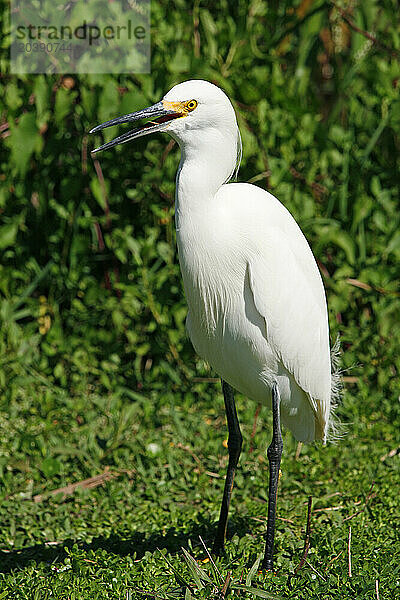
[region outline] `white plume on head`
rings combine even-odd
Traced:
[[[238,126],[237,131],[237,158],[235,168],[233,172],[226,182],[228,182],[233,179],[233,180],[237,180],[239,170],[241,162],[243,149],[241,136],[240,131]]]

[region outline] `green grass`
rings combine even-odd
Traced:
[[[390,600],[399,596],[399,434],[400,422],[399,293],[400,235],[399,186],[400,128],[398,6],[391,0],[353,3],[241,0],[237,3],[177,0],[171,6],[152,0],[152,73],[148,75],[10,75],[7,54],[8,35],[2,37],[0,96],[0,568],[0,599],[160,599],[281,597],[314,600],[373,599]],[[290,210],[308,238],[321,269],[327,293],[332,340],[341,334],[345,392],[338,413],[348,432],[335,446],[303,446],[296,460],[297,443],[285,432],[276,539],[276,574],[258,575],[257,562],[263,551],[267,509],[267,447],[270,443],[271,417],[263,406],[252,438],[257,405],[238,396],[244,444],[231,507],[226,555],[210,563],[201,541],[210,549],[218,517],[227,461],[226,430],[220,386],[204,362],[196,357],[185,333],[186,307],[176,253],[173,213],[174,182],[179,150],[160,135],[117,148],[92,162],[88,129],[108,119],[155,103],[175,82],[201,77],[222,86],[234,103],[243,139],[243,157],[239,178],[270,190]],[[308,496],[313,495],[310,548],[306,561],[296,574],[303,554]],[[66,494],[50,492],[99,475],[103,484]],[[348,555],[350,526],[351,576]]]
[[[265,451],[270,439],[270,415],[262,407],[254,437],[251,437],[256,405],[239,396],[238,409],[245,440],[233,497],[226,556],[214,560],[221,576],[215,573],[199,538],[210,548],[217,519],[228,453],[222,443],[226,436],[221,392],[217,383],[194,383],[186,386],[186,393],[175,384],[163,389],[143,389],[131,399],[123,392],[99,396],[87,390],[72,398],[60,389],[32,385],[7,407],[10,418],[1,417],[2,474],[1,590],[5,598],[164,598],[217,597],[229,572],[232,576],[226,598],[254,598],[259,590],[284,598],[373,598],[377,580],[382,598],[394,598],[400,582],[400,574],[395,550],[399,543],[398,513],[399,455],[385,456],[398,446],[399,411],[397,398],[386,398],[356,369],[361,378],[346,391],[340,413],[349,422],[347,436],[335,446],[303,446],[299,458],[295,458],[297,446],[290,434],[285,432],[276,539],[276,574],[256,574],[246,583],[254,590],[248,593],[234,586],[245,585],[250,569],[263,550],[266,519],[267,463]],[[95,489],[81,489],[69,496],[46,497],[47,492],[103,472],[108,468],[114,477]],[[311,547],[305,564],[297,574],[293,574],[303,555],[308,495],[314,496],[311,523]],[[201,572],[197,574],[182,548],[187,550],[211,581]],[[349,577],[348,546],[350,526],[352,573]],[[32,494],[44,494],[44,500],[33,502]]]

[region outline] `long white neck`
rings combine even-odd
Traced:
[[[176,186],[176,201],[175,205],[176,225],[178,230],[185,222],[195,220],[199,211],[204,214],[207,210],[207,204],[213,201],[218,190],[230,177],[235,171],[237,160],[237,146],[239,142],[237,129],[222,132],[215,128],[205,130],[189,131],[187,135],[178,140],[181,150],[181,159],[177,175]]]

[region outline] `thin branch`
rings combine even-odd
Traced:
[[[221,592],[221,597],[222,599],[225,598],[229,585],[231,577],[231,572],[228,572],[223,588]]]
[[[256,432],[257,426],[257,422],[259,414],[261,409],[261,406],[262,405],[258,404],[255,412],[252,430],[250,438],[250,444],[249,453],[252,453],[254,449],[253,447],[253,443]]]
[[[323,581],[327,581],[307,559],[305,562]]]
[[[176,143],[175,140],[171,139],[166,146],[162,155],[160,163],[161,163],[161,166],[164,165],[166,159],[168,155]]]
[[[380,461],[383,462],[388,458],[391,458],[400,453],[400,446],[391,450],[386,454],[380,457]]]
[[[340,14],[345,22],[356,32],[362,35],[369,40],[375,45],[379,47],[389,53],[392,57],[398,58],[400,55],[399,51],[388,46],[370,33],[358,27],[351,18],[347,15],[346,11],[332,2],[336,9]]]
[[[334,562],[343,554],[343,549],[341,552],[328,562],[327,567],[326,565],[325,571],[327,571],[330,565]]]
[[[347,546],[348,554],[348,572],[349,578],[352,578],[352,570],[351,551],[351,526],[349,527],[348,542],[348,548]]]
[[[105,182],[100,163],[97,158],[93,158],[94,165],[99,182],[102,193],[104,205],[104,210],[106,218],[106,226],[108,230],[111,224],[110,219],[110,215],[108,199],[106,189]]]
[[[314,509],[314,511],[315,513],[332,511],[341,510],[344,508],[344,505],[338,505],[336,506],[329,507]]]
[[[222,575],[221,574],[206,546],[201,536],[199,534],[199,538],[202,545],[210,561],[219,577],[221,582],[223,581]]]
[[[303,445],[302,442],[298,442],[295,455],[295,459],[296,461],[299,460],[301,452],[302,446]]]
[[[100,251],[104,251],[105,247],[104,239],[103,237],[101,228],[99,223],[96,221],[94,224],[96,235],[97,236],[98,246]]]
[[[304,545],[303,554],[299,564],[295,570],[295,575],[302,568],[306,560],[310,546],[311,521],[312,497],[313,496],[309,496],[308,501],[307,517],[306,534]]]
[[[81,166],[82,172],[85,176],[87,173],[87,156],[88,136],[84,134],[82,143],[81,162]]]
[[[375,291],[381,294],[385,294],[397,296],[400,296],[400,293],[394,290],[387,290],[381,287],[376,287],[361,281],[357,279],[351,278],[347,278],[345,281],[346,283],[364,290],[369,291]]]
[[[304,175],[303,175],[292,166],[291,166],[289,170],[292,176],[302,182],[309,186],[315,193],[318,201],[323,195],[328,193],[327,188],[321,184],[313,181],[309,183]]]
[[[118,474],[111,472],[107,467],[104,472],[96,476],[83,480],[70,484],[64,487],[58,488],[49,492],[41,494],[35,495],[32,500],[36,503],[40,502],[54,495],[61,494],[65,497],[74,493],[76,489],[81,488],[90,489],[102,485],[106,481],[112,479],[118,475]]]

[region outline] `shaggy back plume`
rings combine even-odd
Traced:
[[[338,419],[335,413],[337,407],[341,400],[343,388],[342,375],[342,371],[340,368],[340,339],[338,335],[334,344],[331,350],[331,410],[327,433],[324,442],[328,441],[334,443],[341,439],[347,434],[344,426]]]

